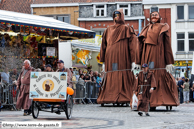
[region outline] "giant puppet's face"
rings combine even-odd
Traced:
[[[152,23],[156,23],[159,19],[160,17],[158,12],[153,12],[151,15],[151,21]]]
[[[115,11],[115,16],[114,20],[117,21],[121,18],[121,13],[117,11]]]

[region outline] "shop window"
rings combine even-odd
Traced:
[[[41,15],[43,16],[51,18],[56,19],[63,22],[70,23],[70,16],[66,15],[68,16],[64,16],[50,15]]]
[[[119,5],[119,8],[122,8],[123,10],[124,15],[127,16],[128,16],[128,5]]]
[[[103,5],[96,5],[96,15],[97,17],[104,16],[106,15],[104,15],[105,13],[105,6]]]
[[[189,38],[189,51],[194,51],[194,33],[190,33],[188,34]]]
[[[177,6],[177,19],[179,20],[180,19],[184,19],[184,6]]]
[[[142,4],[131,4],[131,14],[129,15],[134,16],[142,16],[142,12],[143,8],[142,10]]]
[[[189,8],[189,19],[194,19],[194,5],[190,5]]]
[[[158,7],[151,7],[150,12],[150,13],[155,12],[159,12],[159,11]]]
[[[70,19],[69,16],[57,16],[57,20],[68,23],[70,23]]]
[[[184,51],[184,46],[185,38],[185,34],[183,33],[178,33],[177,36],[177,51]]]

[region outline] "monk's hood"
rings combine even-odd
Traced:
[[[123,9],[119,9],[113,12],[113,17],[114,24],[124,24],[125,23],[124,16]],[[121,13],[121,16],[118,23],[115,22],[114,17],[115,19],[115,14],[114,13],[117,11]]]

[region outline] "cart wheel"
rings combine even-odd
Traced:
[[[103,104],[102,102],[101,107],[104,107],[104,103]]]
[[[39,113],[39,109],[36,101],[32,101],[32,115],[34,119],[38,118]]]
[[[68,95],[67,96],[66,103],[66,107],[65,112],[67,119],[70,119],[72,114],[73,104],[73,100],[72,96]]]

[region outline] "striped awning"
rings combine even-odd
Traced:
[[[20,26],[26,26],[31,28],[35,28],[46,29],[56,31],[65,32],[69,32],[70,35],[75,34],[79,35],[79,37],[84,38],[82,37],[87,38],[91,37],[94,38],[95,36],[95,32],[76,26],[51,18],[47,17],[34,15],[21,13],[8,11],[2,10],[0,10],[0,23],[3,24],[13,25]],[[80,36],[81,35],[83,36]],[[88,36],[85,36],[86,35]]]

